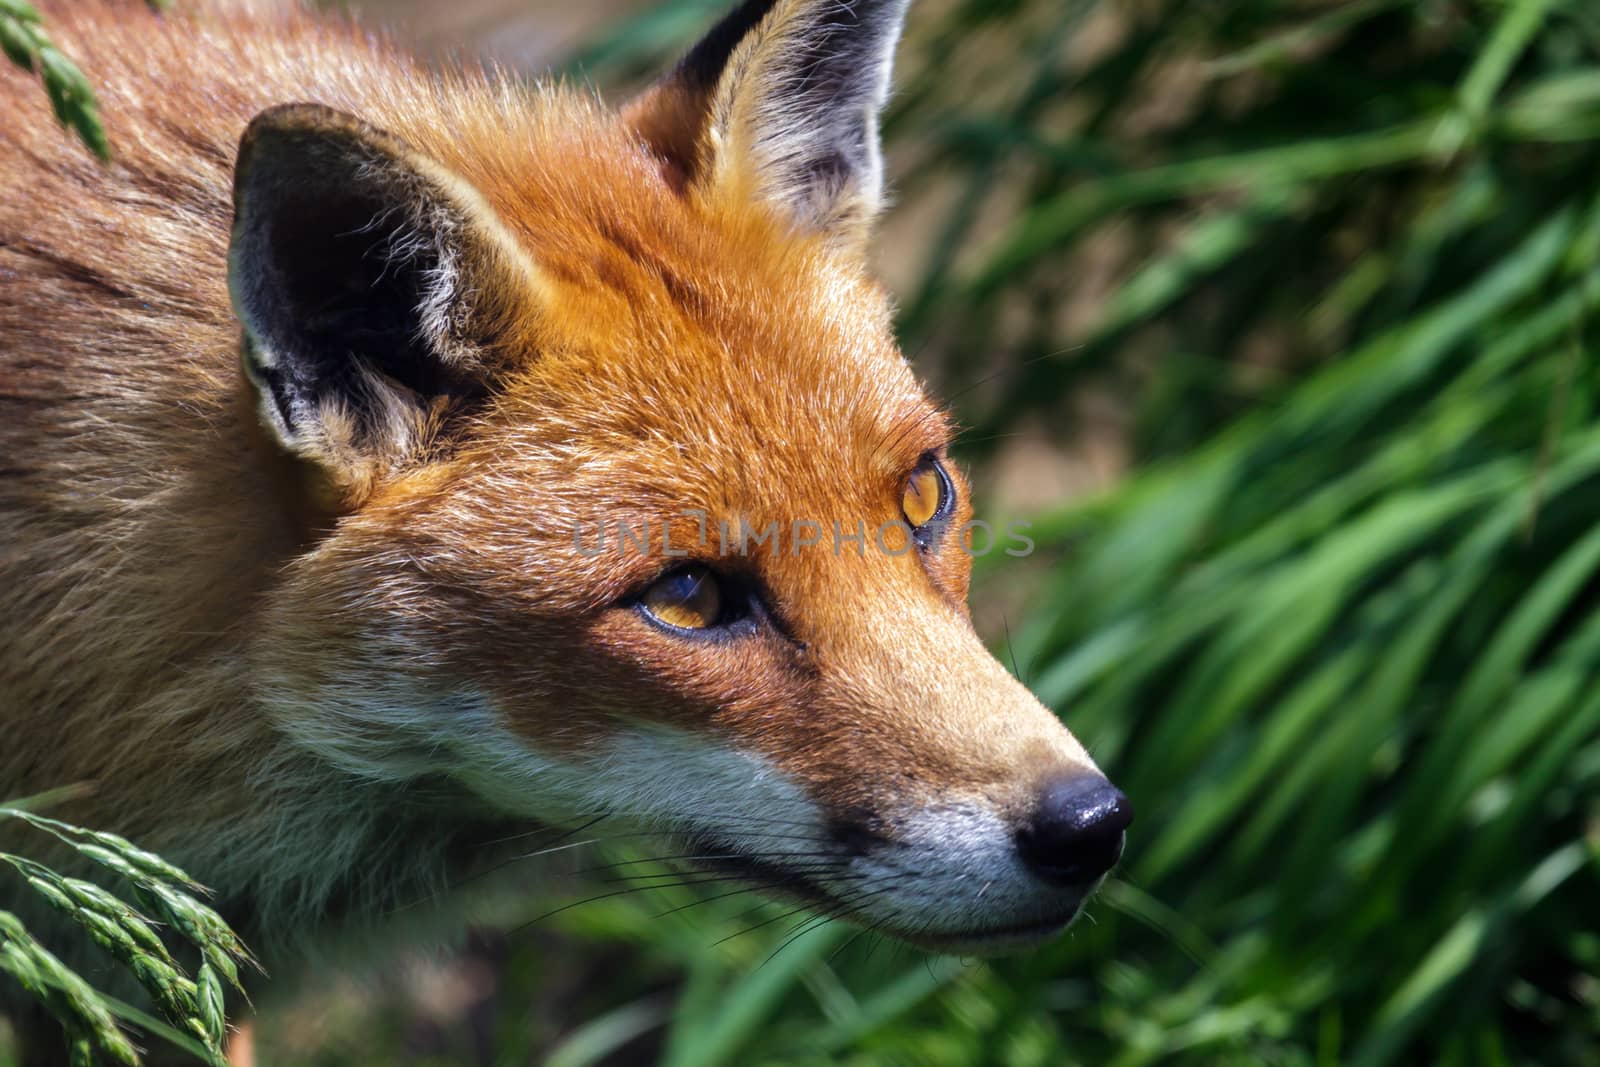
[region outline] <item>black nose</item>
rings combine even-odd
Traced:
[[[1017,848],[1024,863],[1040,878],[1055,885],[1087,884],[1108,872],[1121,856],[1125,830],[1132,820],[1132,808],[1125,795],[1100,776],[1079,774],[1050,782],[1043,790],[1030,820],[1016,835]]]

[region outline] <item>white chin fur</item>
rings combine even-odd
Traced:
[[[936,950],[983,953],[1011,951],[1059,933],[1073,919],[1085,894],[1041,884],[1020,862],[1009,825],[981,801],[957,801],[926,808],[895,822],[894,840],[854,857],[831,838],[824,813],[795,782],[764,757],[720,745],[701,735],[652,725],[624,726],[595,752],[574,762],[548,760],[532,754],[496,764],[494,777],[474,784],[479,793],[513,811],[538,796],[537,813],[547,816],[554,803],[572,820],[607,812],[636,823],[704,837],[767,866],[800,873],[834,899],[842,916]],[[837,866],[821,854],[838,850]]]
[[[948,802],[922,809],[895,824],[894,843],[872,850],[853,862],[850,872],[863,893],[853,920],[865,925],[881,924],[885,931],[928,948],[953,952],[1001,952],[1023,947],[1059,933],[1073,918],[1087,893],[1040,883],[1021,863],[1009,825],[984,803],[973,800]]]
[[[400,781],[421,772],[447,772],[498,810],[542,821],[575,825],[602,815],[641,829],[707,839],[775,869],[799,872],[837,902],[844,917],[931,948],[967,952],[1003,951],[1050,936],[1071,920],[1084,894],[1043,885],[1022,866],[1008,825],[982,800],[952,800],[907,814],[889,813],[894,840],[854,856],[831,838],[825,814],[797,783],[764,757],[724,745],[701,733],[620,719],[605,738],[577,752],[544,755],[506,728],[486,701],[458,695],[445,715],[418,715],[406,701],[374,702],[369,693],[348,716],[323,716],[290,724],[290,732],[348,771],[370,779]],[[655,838],[640,837],[646,853],[659,851]],[[837,850],[837,867],[826,854]]]

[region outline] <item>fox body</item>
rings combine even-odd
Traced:
[[[224,912],[254,942],[376,915],[447,884],[511,829],[605,818],[682,838],[715,863],[775,891],[932,948],[1001,949],[1060,930],[1117,857],[1128,809],[1079,744],[983,647],[966,617],[968,486],[944,455],[952,430],[895,347],[889,299],[866,268],[882,183],[876,129],[905,0],[749,0],[646,93],[616,110],[572,87],[531,86],[474,65],[434,71],[352,26],[288,10],[77,0],[43,7],[52,32],[96,84],[115,159],[101,165],[54,127],[34,81],[13,69],[0,79],[0,798],[92,782],[65,815],[163,852],[215,889]],[[777,533],[732,551],[717,534],[728,529]],[[590,530],[647,531],[597,552]]]

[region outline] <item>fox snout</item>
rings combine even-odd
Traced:
[[[1030,816],[1015,833],[1016,848],[1024,864],[1037,878],[1052,885],[1069,887],[1089,885],[1108,873],[1122,855],[1124,832],[1134,818],[1131,805],[1124,794],[1103,777],[1076,773],[1051,780],[1045,785]]]
[[[888,833],[835,835],[850,855],[849,861],[819,864],[813,852],[790,868],[809,872],[801,881],[814,882],[809,893],[793,880],[786,888],[833,914],[933,950],[988,954],[1016,950],[1057,934],[1076,917],[1082,906],[1120,858],[1133,809],[1124,794],[1098,773],[1076,771],[1046,781],[1027,808],[1010,816],[971,799],[936,801],[900,817]],[[773,870],[787,865],[778,857]]]

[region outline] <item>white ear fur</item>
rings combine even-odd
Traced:
[[[347,503],[359,500],[381,472],[400,465],[426,445],[444,410],[480,395],[488,387],[482,353],[497,313],[486,294],[506,294],[532,271],[476,190],[399,140],[350,115],[317,105],[299,104],[269,109],[254,119],[243,138],[235,174],[235,218],[229,258],[229,285],[236,313],[244,326],[243,362],[267,430],[287,451],[321,468],[336,498]]]
[[[883,202],[883,176],[878,119],[889,93],[893,56],[910,0],[748,0],[719,23],[665,80],[634,103],[624,113],[650,144],[693,185],[744,191],[779,208],[800,228],[848,242],[861,241]]]

